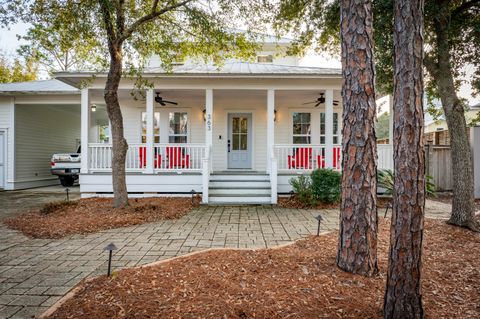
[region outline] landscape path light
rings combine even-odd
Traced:
[[[109,251],[109,257],[108,264],[107,277],[110,277],[111,273],[111,268],[112,254],[113,250],[117,250],[117,247],[112,243],[111,243],[104,248],[105,251]]]
[[[322,219],[323,219],[321,215],[319,215],[314,218],[318,220],[318,223],[317,236],[319,236],[320,232],[321,223]]]

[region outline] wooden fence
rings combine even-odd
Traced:
[[[427,175],[431,176],[435,185],[436,185],[437,191],[451,191],[453,188],[451,153],[451,149],[450,145],[431,145],[427,144],[425,147],[425,153],[426,171]]]

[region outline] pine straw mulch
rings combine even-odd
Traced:
[[[24,214],[3,221],[9,228],[21,231],[29,237],[55,239],[74,234],[82,234],[95,232],[103,230],[154,222],[166,219],[176,219],[182,217],[199,204],[200,199],[196,197],[193,202],[191,198],[160,197],[160,198],[129,199],[129,206],[123,209],[113,208],[112,199],[102,198],[91,198],[72,201],[63,201],[46,204],[42,208],[32,210]]]
[[[379,225],[379,275],[374,278],[365,278],[340,271],[335,265],[337,242],[337,232],[318,237],[311,236],[292,245],[277,249],[249,250],[213,250],[180,258],[150,266],[119,271],[110,280],[103,276],[81,283],[75,296],[65,301],[49,318],[381,318],[382,311],[386,272],[389,234],[389,221],[381,219]],[[427,318],[480,318],[480,297],[479,293],[480,273],[478,262],[480,255],[480,235],[461,228],[454,227],[437,220],[426,220],[425,227],[423,261],[423,301]]]

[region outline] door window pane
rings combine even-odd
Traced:
[[[248,150],[248,118],[238,117],[232,117],[232,150]]]
[[[169,112],[169,143],[188,143],[188,114],[185,112]]]

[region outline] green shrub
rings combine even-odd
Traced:
[[[313,195],[312,191],[312,187],[311,178],[308,176],[302,175],[298,177],[290,179],[289,182],[292,187],[294,192],[299,200],[299,201],[308,206],[312,206],[316,204],[316,201]]]
[[[385,169],[383,170],[378,170],[377,175],[377,185],[385,189],[385,193],[389,195],[393,195],[394,183],[394,172],[391,170]],[[426,175],[426,195],[436,197],[436,187],[433,181],[433,177]]]
[[[311,184],[313,195],[315,199],[324,203],[332,203],[340,201],[341,191],[341,173],[332,169],[318,169],[313,171],[311,175]]]

